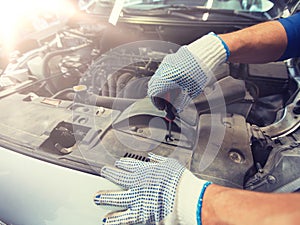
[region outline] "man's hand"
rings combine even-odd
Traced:
[[[123,191],[99,191],[95,196],[94,200],[97,205],[108,205],[126,208],[124,211],[118,211],[110,213],[103,219],[103,223],[112,225],[127,224],[157,224],[161,222],[172,225],[177,224],[197,224],[197,209],[199,212],[199,196],[203,195],[205,189],[209,182],[196,178],[193,174],[174,159],[165,158],[154,154],[149,154],[150,162],[145,162],[130,158],[123,158],[116,162],[114,167],[103,167],[101,171],[101,175],[113,182],[127,189]]]
[[[226,45],[219,37],[214,34],[209,34],[186,46],[181,46],[176,53],[167,55],[163,60],[155,73],[149,82],[148,95],[152,100],[153,104],[159,109],[163,108],[155,98],[159,98],[164,99],[170,103],[176,108],[177,112],[181,112],[190,102],[193,99],[199,95],[210,80],[216,67],[222,63],[225,62],[229,55],[229,51]]]

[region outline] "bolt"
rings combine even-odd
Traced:
[[[272,184],[276,183],[276,179],[273,175],[269,175],[267,178],[268,183]]]
[[[242,163],[244,160],[244,156],[238,152],[236,151],[232,151],[230,152],[229,153],[229,157],[233,162],[241,164],[239,163]]]

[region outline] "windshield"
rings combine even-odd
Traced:
[[[269,10],[273,7],[273,3],[267,0],[258,0],[254,1],[244,0],[225,0],[227,1],[219,0],[195,0],[181,1],[175,0],[161,1],[154,0],[150,1],[125,1],[125,6],[129,8],[134,8],[138,9],[145,10],[151,9],[163,6],[171,6],[169,7],[175,6],[196,7],[210,9],[223,9],[243,11],[251,11],[264,12]]]
[[[282,8],[282,2],[280,1],[258,0],[114,0],[80,0],[79,3],[81,9],[96,13],[102,7],[111,5],[112,7],[114,4],[126,9],[131,9],[142,10],[146,11],[155,9],[163,7],[195,7],[209,9],[234,10],[244,12],[266,12],[270,10],[274,7]]]
[[[216,15],[218,14],[227,15],[227,17],[233,17],[246,18],[257,21],[262,21],[279,18],[287,8],[295,2],[294,0],[287,1],[281,0],[277,1],[269,0],[80,0],[79,5],[80,9],[87,12],[87,13],[101,15],[110,15],[109,22],[113,24],[116,24],[120,17],[126,18],[126,16],[156,16],[181,17],[182,19],[193,20],[201,20],[205,21],[212,18],[208,18],[208,13]],[[223,20],[223,18],[218,17],[218,19],[211,19],[214,20]]]

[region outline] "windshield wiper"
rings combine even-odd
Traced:
[[[196,6],[174,5],[162,5],[164,6],[160,6],[148,9],[128,8],[123,8],[123,12],[130,15],[149,16],[155,16],[170,15],[179,17],[195,21],[202,21],[202,19],[203,18],[194,16],[190,13],[204,12],[202,13],[211,13],[229,15],[246,18],[260,22],[266,21],[272,19],[265,14],[264,12],[260,13],[265,17],[258,16],[251,13],[244,12],[236,10],[228,9],[222,9],[208,8],[201,6]]]

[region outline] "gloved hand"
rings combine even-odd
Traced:
[[[176,53],[167,55],[163,60],[148,84],[148,95],[151,99],[154,105],[159,109],[165,109],[164,102],[158,99],[164,99],[175,107],[178,113],[182,111],[190,102],[193,99],[199,95],[213,76],[213,73],[218,65],[226,61],[230,54],[227,46],[217,35],[210,33],[186,46],[181,46]]]
[[[180,164],[177,160],[166,158],[153,154],[149,154],[150,162],[145,162],[130,158],[122,158],[114,164],[118,168],[110,167],[104,167],[101,171],[101,175],[113,182],[124,187],[127,190],[121,191],[99,191],[95,196],[94,200],[97,205],[108,205],[126,208],[124,211],[118,211],[107,214],[103,220],[103,224],[115,225],[124,224],[156,224],[160,223],[173,225],[175,224],[196,225],[198,219],[198,224],[201,224],[201,212],[202,200],[205,189],[211,183],[197,178],[188,170]]]

